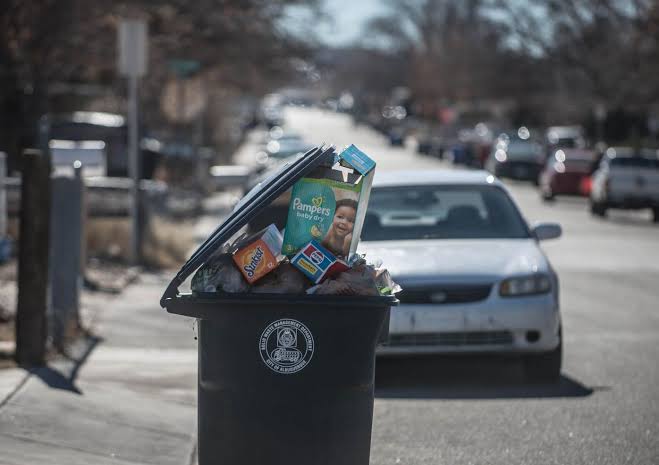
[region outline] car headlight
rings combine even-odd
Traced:
[[[537,274],[529,276],[510,278],[503,281],[500,285],[499,292],[502,297],[509,297],[522,296],[547,293],[551,290],[552,286],[551,280],[549,276],[544,274]]]

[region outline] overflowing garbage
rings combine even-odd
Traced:
[[[233,241],[222,246],[199,268],[193,277],[191,286],[193,293],[243,293],[302,294],[360,296],[393,295],[401,290],[380,263],[370,263],[356,252],[367,208],[376,163],[352,144],[338,154],[331,163],[321,165],[296,182],[292,188],[285,230],[281,233],[274,224],[252,235],[243,234]]]

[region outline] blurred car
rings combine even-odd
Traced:
[[[459,131],[458,130],[457,139],[453,140],[446,151],[446,159],[456,165],[463,165],[467,166],[478,167],[479,164],[477,156],[476,147],[474,143],[477,137],[476,132],[472,129],[463,129]]]
[[[544,165],[544,156],[542,146],[538,143],[529,139],[523,139],[516,136],[503,135],[498,138],[493,147],[486,163],[485,168],[496,176],[524,180],[528,180],[537,183],[541,171]]]
[[[604,217],[609,208],[630,209],[652,209],[654,222],[659,222],[659,159],[656,150],[636,150],[626,147],[610,147],[606,152],[592,178],[592,183],[590,195],[590,209],[593,214]]]
[[[279,126],[274,126],[263,136],[262,143],[265,144],[273,140],[281,142],[285,141],[289,141],[296,140],[300,141],[304,138],[298,133],[290,130],[285,130]]]
[[[284,159],[307,151],[311,149],[312,145],[301,139],[294,138],[288,139],[272,140],[266,144],[266,153],[269,158]]]
[[[591,173],[593,164],[597,159],[597,155],[596,151],[581,149],[558,149],[548,160],[540,176],[540,180],[539,185],[542,198],[546,200],[551,200],[557,195],[588,195],[586,191],[588,188],[587,180]]]
[[[439,152],[441,143],[441,126],[431,123],[427,123],[418,129],[416,136],[417,145],[416,149],[417,153],[435,156],[439,156]]]
[[[551,126],[547,128],[545,135],[546,157],[547,159],[551,157],[556,150],[563,148],[586,148],[586,143],[582,126]]]
[[[456,141],[451,145],[446,154],[446,157],[452,164],[459,165],[471,166],[475,161],[475,154],[474,154],[471,146],[467,142],[463,141]]]
[[[391,310],[389,341],[379,349],[380,356],[434,353],[501,353],[522,355],[527,376],[535,380],[556,380],[560,374],[562,351],[558,278],[537,241],[561,236],[560,225],[541,222],[530,229],[502,183],[485,171],[445,170],[377,173],[361,235],[360,252],[370,257],[386,257],[388,270],[404,290],[398,295],[402,305]]]
[[[417,153],[422,154],[430,154],[434,146],[439,142],[439,137],[433,133],[435,132],[430,128],[424,128],[417,134],[416,138],[417,144],[416,149]]]
[[[267,143],[261,146],[258,151],[253,151],[239,150],[232,160],[232,165],[242,166],[247,168],[250,174],[250,178],[254,179],[260,177],[263,173],[278,167],[293,157],[310,150],[313,146],[303,139],[296,136],[289,138],[282,136],[280,139],[274,139],[269,137],[266,139]],[[224,174],[220,174],[223,168],[211,175],[221,179]]]
[[[106,176],[107,172],[107,160],[105,150],[105,142],[101,140],[93,141],[78,141],[58,140],[54,139],[49,141],[49,147],[51,151],[51,163],[53,172],[66,175],[74,172],[74,165],[77,163],[81,164],[83,176]]]
[[[405,134],[406,132],[404,127],[396,125],[390,128],[387,134],[391,146],[404,146]]]

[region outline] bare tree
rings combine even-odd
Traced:
[[[553,62],[565,87],[587,99],[603,102],[611,107],[628,106],[641,106],[645,103],[659,99],[659,82],[656,78],[659,72],[659,3],[653,0],[635,0],[624,2],[613,0],[549,0],[536,3],[532,8],[511,0],[493,0],[489,5],[504,14],[499,16],[520,48],[528,54],[540,58],[545,58]]]
[[[318,1],[286,0],[201,0],[196,1],[128,0],[105,2],[98,0],[6,0],[0,15],[0,102],[3,108],[1,129],[11,128],[0,136],[0,142],[14,160],[20,148],[34,144],[36,123],[39,116],[52,110],[49,89],[56,83],[94,84],[110,89],[115,96],[122,89],[115,72],[116,52],[116,29],[120,17],[142,17],[150,23],[150,71],[143,90],[149,117],[158,112],[158,101],[165,81],[172,76],[167,62],[175,57],[198,61],[209,77],[207,83],[227,85],[242,91],[262,91],[289,70],[289,58],[306,52],[309,46],[294,36],[281,24],[290,6],[316,6]]]
[[[397,53],[407,53],[410,57],[411,67],[409,83],[418,99],[429,101],[474,99],[491,96],[496,93],[501,67],[501,56],[505,54],[503,28],[483,14],[483,0],[460,1],[452,0],[402,0],[389,2],[390,14],[374,19],[370,24],[371,33],[386,37],[385,44],[392,44]]]

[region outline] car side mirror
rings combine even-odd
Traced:
[[[534,237],[539,241],[552,239],[559,238],[562,234],[562,227],[557,223],[537,223],[532,227],[531,232]]]

